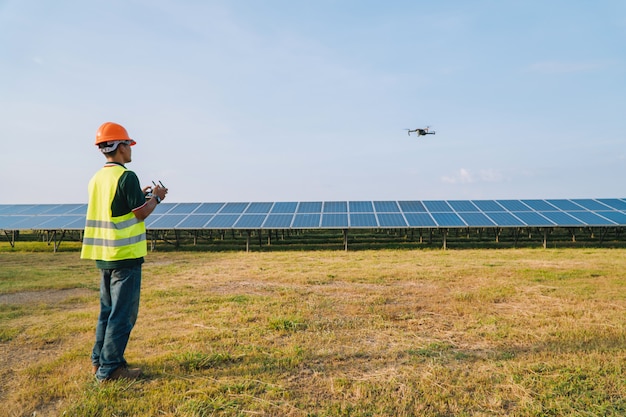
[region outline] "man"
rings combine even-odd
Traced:
[[[137,175],[124,166],[131,161],[132,146],[137,143],[130,138],[125,128],[118,124],[107,122],[100,126],[96,135],[96,144],[108,162],[91,179],[88,186],[89,198],[81,258],[95,260],[101,274],[100,293],[100,312],[96,328],[96,338],[91,357],[95,376],[100,382],[122,378],[135,379],[141,375],[141,369],[129,369],[123,355],[130,335],[137,318],[140,297],[141,267],[147,253],[146,232],[144,221],[167,194],[167,187],[155,186],[148,195],[149,187],[141,189]]]

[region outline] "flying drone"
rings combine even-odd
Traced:
[[[431,134],[435,135],[433,134],[437,133],[434,131],[430,132],[429,130],[430,126],[425,127],[427,128],[408,129],[404,129],[407,130],[407,134],[410,136],[411,133],[416,133],[417,137]]]

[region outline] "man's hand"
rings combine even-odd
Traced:
[[[135,217],[141,221],[145,220],[154,210],[158,203],[158,199],[163,200],[166,196],[168,192],[168,189],[160,184],[153,187],[148,186],[142,189],[148,199],[144,205],[140,208],[133,211]]]
[[[168,189],[165,187],[160,186],[162,185],[156,185],[156,186],[152,188],[152,195],[154,196],[158,196],[161,200],[165,199],[166,196],[168,192]]]

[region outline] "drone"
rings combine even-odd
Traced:
[[[410,136],[411,133],[416,133],[417,137],[431,134],[435,135],[433,134],[437,133],[435,131],[429,132],[430,125],[425,128],[409,129],[404,129],[407,130],[407,134]]]

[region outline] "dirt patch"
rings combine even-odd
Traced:
[[[92,296],[96,293],[92,290],[85,288],[74,288],[72,289],[53,290],[33,291],[28,291],[5,294],[0,294],[0,304],[10,304],[14,305],[33,304],[38,304],[42,303],[47,304],[53,304],[61,302],[71,298],[87,296]]]

